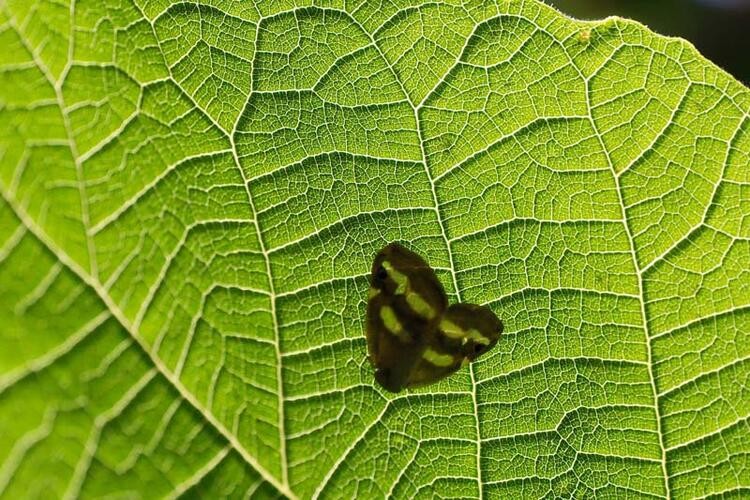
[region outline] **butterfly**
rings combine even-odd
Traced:
[[[382,387],[391,392],[428,385],[443,379],[484,354],[496,345],[503,330],[503,323],[489,307],[463,303],[449,305],[445,291],[432,268],[417,254],[397,243],[391,243],[378,252],[372,264],[366,316],[366,333],[369,358],[375,369],[375,379]]]

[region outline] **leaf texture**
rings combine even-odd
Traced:
[[[626,19],[577,22],[534,0],[342,1],[6,0],[0,4],[0,404],[0,494],[5,497],[195,496],[310,497],[444,496],[469,497],[615,496],[684,498],[748,494],[750,485],[750,92],[681,40],[663,38]],[[373,254],[391,240],[403,242],[430,260],[453,300],[489,304],[505,322],[507,332],[491,355],[438,385],[393,396],[375,387],[362,332],[368,272]]]

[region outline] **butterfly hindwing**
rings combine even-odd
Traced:
[[[496,345],[503,330],[503,323],[489,307],[466,303],[452,304],[444,314],[438,326],[438,335],[447,339],[460,341],[461,345],[460,350],[469,362],[473,361]]]
[[[496,344],[503,329],[502,323],[488,307],[471,304],[454,304],[449,307],[443,315],[436,330],[429,336],[424,350],[405,387],[418,387],[431,384],[447,377],[492,348]]]

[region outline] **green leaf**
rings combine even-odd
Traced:
[[[326,1],[6,0],[0,4],[0,490],[5,497],[222,496],[355,497],[432,495],[469,497],[612,496],[690,497],[749,492],[750,477],[750,92],[681,40],[663,38],[628,20],[579,23],[535,1]],[[437,385],[392,396],[375,386],[362,331],[368,269],[376,250],[398,240],[428,258],[454,300],[489,304],[504,321],[507,331],[491,355]]]

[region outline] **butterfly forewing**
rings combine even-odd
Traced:
[[[439,321],[447,307],[447,299],[443,288],[432,269],[420,256],[398,244],[390,244],[380,251],[373,262],[367,311],[367,337],[370,360],[376,368],[376,380],[388,390],[396,392],[407,386],[411,374],[418,364],[430,336],[433,335]]]
[[[436,336],[434,333],[430,336],[430,340],[422,351],[405,384],[405,387],[414,388],[431,384],[443,379],[454,373],[461,368],[465,356],[458,350],[441,349],[441,346],[435,343]]]

